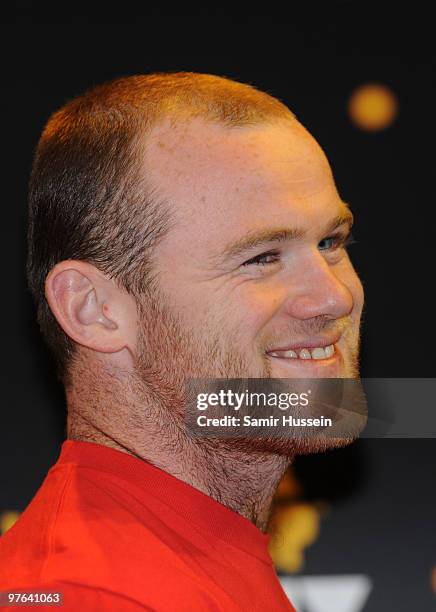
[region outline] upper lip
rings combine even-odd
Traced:
[[[268,349],[267,353],[292,350],[297,350],[305,348],[309,348],[324,347],[337,343],[340,337],[340,333],[335,335],[327,336],[315,336],[296,342],[294,342],[285,346]]]

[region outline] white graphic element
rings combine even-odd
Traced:
[[[367,575],[332,575],[330,576],[315,576],[295,578],[288,576],[281,576],[280,581],[286,594],[298,612],[362,612],[372,589],[372,581]]]

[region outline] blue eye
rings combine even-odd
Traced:
[[[270,265],[277,262],[279,259],[279,251],[268,251],[270,252],[263,253],[243,263],[244,266],[251,265],[262,265],[260,266]]]
[[[340,234],[331,236],[324,239],[317,245],[321,250],[332,250],[335,248],[345,248],[351,244],[356,242],[353,237],[351,233],[346,235]],[[334,243],[329,245],[331,246],[326,246],[322,247],[321,244],[331,241]]]

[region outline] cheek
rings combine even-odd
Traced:
[[[262,285],[253,283],[245,286],[238,297],[237,316],[236,317],[245,333],[250,332],[252,336],[257,335],[275,316],[282,306],[286,296],[286,291],[284,287],[271,284],[262,283]]]

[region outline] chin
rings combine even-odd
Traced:
[[[245,452],[283,456],[291,459],[299,455],[306,455],[322,453],[330,450],[337,449],[348,446],[358,438],[358,433],[354,437],[335,437],[319,436],[311,438],[287,438],[283,439],[275,438],[250,438],[232,439],[230,444],[233,450],[237,449]]]

